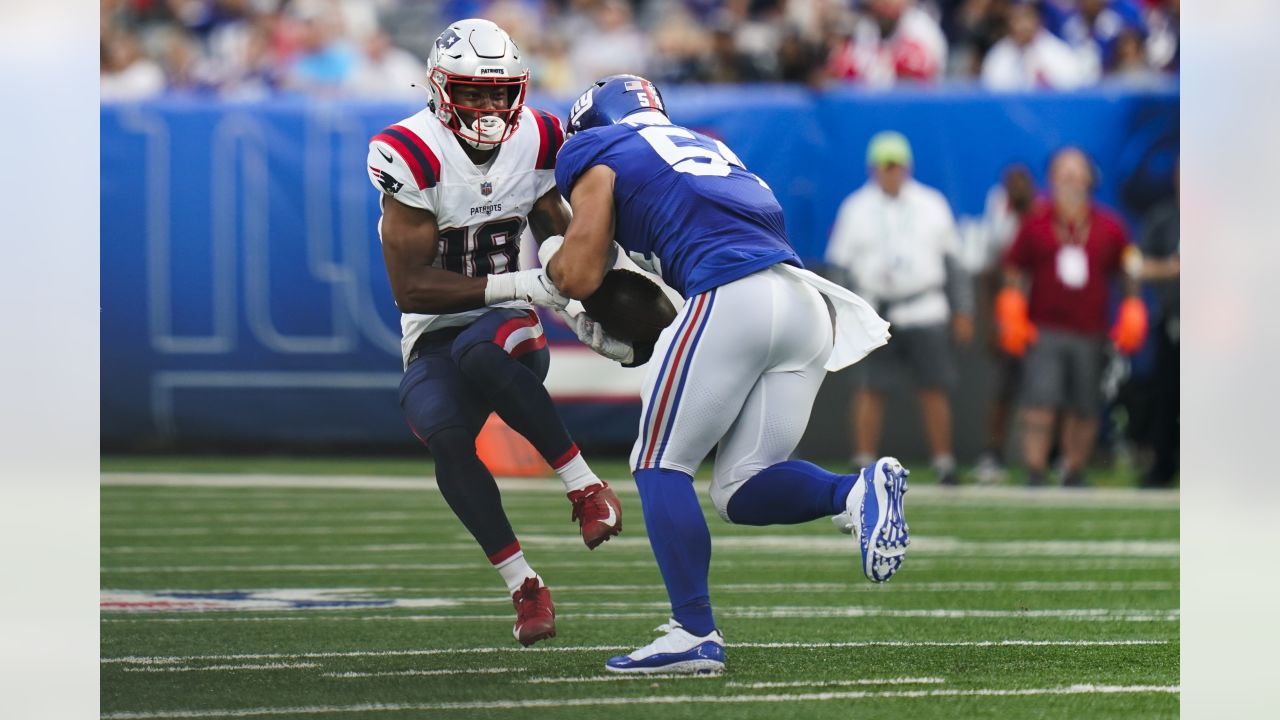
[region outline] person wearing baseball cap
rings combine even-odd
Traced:
[[[847,285],[879,308],[880,314],[891,322],[893,336],[887,346],[872,353],[860,365],[863,371],[852,401],[854,464],[859,468],[877,456],[887,392],[899,371],[904,371],[916,389],[935,472],[944,484],[956,484],[949,394],[957,375],[953,341],[967,345],[973,338],[973,290],[971,278],[958,262],[958,234],[949,204],[940,192],[913,179],[914,155],[907,137],[888,129],[873,136],[866,149],[869,180],[842,202],[826,253],[826,263],[843,273]]]

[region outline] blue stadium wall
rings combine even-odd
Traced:
[[[398,319],[381,262],[375,227],[378,206],[364,169],[367,138],[417,109],[407,105],[294,98],[247,104],[171,99],[101,108],[101,436],[103,451],[213,447],[413,447],[395,400],[399,372]],[[887,128],[905,132],[915,147],[917,178],[942,190],[958,215],[980,215],[987,191],[1011,162],[1027,163],[1041,181],[1048,154],[1064,144],[1078,145],[1095,156],[1101,175],[1099,198],[1135,219],[1152,200],[1167,191],[1178,142],[1178,94],[1095,92],[1064,95],[988,95],[972,89],[881,94],[854,90],[817,93],[788,87],[672,88],[666,95],[674,121],[723,138],[780,196],[794,246],[810,262],[821,258],[839,201],[865,181],[864,150],[870,135]],[[637,425],[637,403],[573,399],[561,403],[567,424],[584,445],[623,448]],[[957,449],[968,457],[979,447],[989,369],[980,347],[961,357],[966,380],[956,394]],[[847,372],[828,379],[801,453],[829,457],[847,454],[844,403],[850,384]],[[888,417],[885,444],[906,457],[922,452],[913,411]],[[564,117],[567,101],[534,97],[534,104]]]

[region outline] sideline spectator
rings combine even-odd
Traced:
[[[602,0],[590,15],[595,28],[590,32],[568,35],[573,38],[569,48],[571,64],[577,75],[574,87],[581,88],[600,78],[617,73],[633,73],[638,68],[645,68],[650,55],[648,39],[633,22],[631,8],[624,0]]]
[[[1084,472],[1095,442],[1102,403],[1101,388],[1110,280],[1124,276],[1127,298],[1122,304],[1110,336],[1120,351],[1130,356],[1138,351],[1145,340],[1147,319],[1145,307],[1136,295],[1137,250],[1130,244],[1121,218],[1091,200],[1096,180],[1091,160],[1078,148],[1067,147],[1054,154],[1049,171],[1051,201],[1032,210],[1005,256],[1005,287],[995,301],[1001,346],[1013,356],[1024,355],[1022,400],[1023,448],[1030,486],[1045,484],[1056,410],[1062,409],[1063,485],[1084,486]],[[1029,284],[1029,301],[1021,289]]]
[[[959,0],[959,2],[944,5],[944,26],[952,48],[949,60],[949,74],[958,77],[974,77],[980,75],[982,61],[989,51],[1007,32],[1007,17],[1009,0]]]
[[[994,483],[1002,481],[1006,475],[1004,455],[1012,412],[1015,406],[1022,375],[1022,359],[1004,352],[999,346],[994,319],[994,299],[1003,284],[1002,257],[1020,229],[1024,219],[1034,206],[1037,192],[1034,179],[1026,166],[1016,163],[1005,170],[1003,180],[989,191],[983,221],[983,229],[988,250],[986,266],[978,277],[978,286],[982,289],[980,311],[991,329],[990,346],[993,357],[994,380],[991,404],[987,418],[987,439],[985,447],[974,467],[974,474],[979,483]]]
[[[425,65],[409,52],[393,45],[390,38],[385,32],[377,31],[369,36],[365,43],[364,54],[348,84],[351,91],[359,95],[374,97],[426,98],[423,88],[426,82]]]
[[[104,100],[139,100],[159,95],[165,91],[166,81],[164,72],[158,64],[144,56],[137,38],[125,31],[116,31],[102,36],[100,43],[100,97]]]
[[[1129,31],[1144,35],[1146,28],[1140,8],[1131,0],[1077,0],[1065,7],[1052,3],[1045,4],[1045,25],[1053,33],[1067,42],[1077,53],[1083,66],[1095,78],[1115,66],[1116,43],[1124,32]]]
[[[1009,11],[1009,34],[991,49],[982,65],[982,82],[988,89],[1004,91],[1043,89],[1071,89],[1094,83],[1098,75],[1082,65],[1076,53],[1065,43],[1043,28],[1040,4],[1027,0],[1023,0],[1012,5]]]
[[[1175,73],[1179,72],[1180,50],[1179,19],[1180,11],[1180,0],[1159,0],[1156,7],[1148,13],[1147,20],[1149,31],[1145,49],[1148,61],[1151,66],[1166,73]]]
[[[851,36],[833,53],[828,66],[830,75],[836,78],[859,81],[877,87],[887,87],[899,80],[929,82],[942,77],[947,57],[947,42],[936,20],[910,0],[868,0],[866,4],[868,14],[856,22]]]
[[[321,6],[308,10],[302,15],[303,29],[301,52],[292,62],[283,79],[285,87],[322,94],[335,94],[351,81],[356,71],[360,58],[352,44],[343,34],[342,16],[330,6]]]
[[[823,78],[822,71],[823,62],[821,46],[811,40],[797,28],[791,28],[783,34],[779,44],[777,65],[778,79],[783,82],[792,83],[801,83],[816,87],[820,86]]]
[[[856,468],[874,463],[880,438],[886,393],[897,367],[908,370],[917,389],[934,470],[943,484],[956,484],[949,393],[957,376],[952,340],[967,345],[973,337],[973,291],[971,279],[958,263],[958,236],[951,209],[941,193],[910,178],[913,156],[906,137],[888,130],[873,137],[867,150],[867,164],[873,178],[842,202],[827,250],[827,264],[844,270],[848,284],[871,303],[879,306],[880,314],[891,322],[893,337],[887,346],[872,353],[862,363],[862,381],[851,403],[855,427]]]
[[[1142,487],[1171,487],[1178,472],[1179,460],[1180,393],[1179,379],[1180,363],[1180,216],[1178,196],[1179,178],[1175,168],[1173,197],[1152,209],[1146,218],[1140,245],[1143,253],[1142,278],[1155,290],[1156,300],[1152,319],[1155,347],[1154,369],[1151,380],[1152,405],[1149,442],[1154,454],[1152,466],[1145,472],[1142,481]]]
[[[708,45],[706,34],[687,12],[677,6],[665,14],[653,34],[655,54],[649,65],[649,76],[657,83],[690,83],[699,75],[701,54]]]
[[[1145,54],[1143,38],[1137,29],[1125,28],[1115,39],[1112,49],[1111,64],[1104,79],[1105,84],[1133,89],[1148,89],[1166,87],[1171,82],[1168,76],[1156,70],[1149,65]]]
[[[696,77],[700,82],[725,84],[730,83],[749,83],[758,82],[763,79],[763,73],[751,55],[738,49],[734,28],[726,23],[714,28],[711,33],[710,52],[703,58],[696,71]]]

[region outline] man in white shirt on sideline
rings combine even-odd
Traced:
[[[1097,67],[1092,67],[1082,61],[1080,55],[1065,42],[1043,28],[1040,3],[1036,0],[1016,0],[1009,9],[1008,21],[1009,33],[991,48],[983,62],[981,74],[982,84],[988,89],[1002,91],[1021,91],[1041,89],[1067,90],[1094,84],[1098,81]]]
[[[873,136],[866,155],[872,179],[842,202],[826,253],[826,264],[843,271],[846,283],[879,309],[881,315],[889,320],[893,337],[886,346],[870,354],[860,365],[864,371],[850,410],[855,426],[855,467],[874,461],[881,433],[886,391],[896,367],[907,371],[916,386],[935,472],[943,484],[956,484],[948,393],[957,379],[952,339],[966,345],[973,339],[973,290],[971,278],[958,262],[958,232],[947,200],[936,190],[911,179],[912,150],[905,136],[888,130]]]

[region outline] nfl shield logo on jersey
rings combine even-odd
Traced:
[[[480,191],[482,195],[487,197],[491,195],[493,191],[493,187],[491,182],[486,181],[481,183],[480,187]]]

